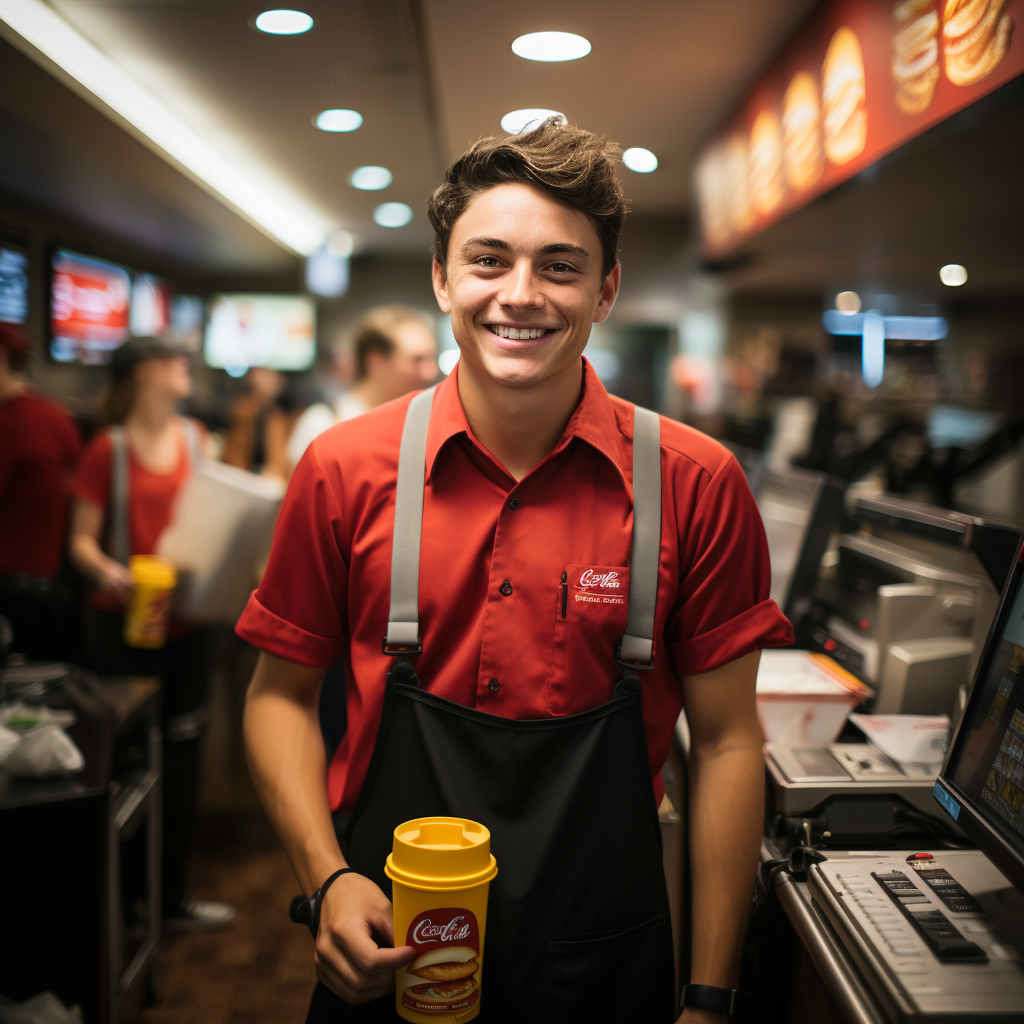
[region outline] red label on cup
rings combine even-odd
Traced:
[[[475,914],[463,908],[439,908],[422,913],[413,919],[407,932],[406,943],[417,950],[417,955],[405,969],[405,986],[402,997],[403,1006],[425,1013],[453,1013],[473,1006],[480,997],[479,929]]]

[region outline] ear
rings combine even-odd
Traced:
[[[606,319],[611,311],[619,289],[621,273],[621,265],[617,262],[602,283],[599,301],[594,316],[593,323],[601,323]]]
[[[447,284],[447,278],[445,268],[435,257],[432,262],[432,283],[435,296],[439,306],[442,312],[447,314],[451,312],[451,306],[448,295]]]

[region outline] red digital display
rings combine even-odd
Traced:
[[[51,355],[60,361],[106,362],[112,350],[128,339],[129,330],[131,284],[128,272],[119,266],[66,251],[59,251],[54,255],[52,267],[51,320]]]

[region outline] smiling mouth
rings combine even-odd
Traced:
[[[504,325],[488,324],[487,329],[501,338],[508,340],[535,340],[555,331],[553,329],[524,327],[520,328],[510,327]]]

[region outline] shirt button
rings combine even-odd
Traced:
[[[518,509],[520,504],[518,498],[514,497],[510,500],[509,506],[513,510]]]
[[[497,693],[500,689],[501,685],[498,679],[492,678],[488,683],[488,690],[493,693]]]
[[[512,594],[513,590],[512,586],[509,580],[505,579],[499,588],[499,592],[504,596],[508,596]]]

